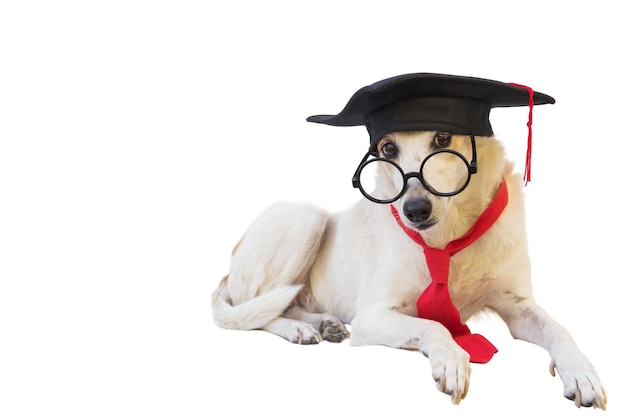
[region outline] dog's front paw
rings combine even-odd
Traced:
[[[461,400],[465,398],[469,389],[470,375],[471,371],[470,362],[470,355],[454,343],[446,348],[438,347],[428,355],[432,366],[432,375],[439,390],[451,396],[451,400],[453,404],[459,404]]]
[[[579,358],[569,358],[556,360],[552,359],[550,366],[550,373],[555,377],[555,369],[559,374],[564,385],[564,396],[573,401],[577,407],[592,407],[606,410],[607,395],[594,368],[587,358],[581,354]]]

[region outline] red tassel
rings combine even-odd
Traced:
[[[529,109],[528,124],[527,122],[528,132],[527,147],[525,167],[524,174],[524,182],[526,186],[531,180],[531,166],[532,144],[532,130],[534,98],[534,93],[533,89],[527,86],[513,83],[508,84],[524,88],[529,92],[529,99],[528,103]]]

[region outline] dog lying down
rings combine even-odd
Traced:
[[[309,121],[338,126],[366,125],[372,146],[356,171],[353,183],[366,197],[346,210],[332,215],[312,204],[283,202],[272,205],[255,220],[234,249],[229,272],[213,294],[213,316],[217,325],[231,329],[263,329],[295,343],[314,344],[323,341],[340,342],[349,337],[352,345],[380,345],[421,351],[430,361],[437,388],[450,395],[455,405],[468,394],[471,361],[486,362],[497,349],[481,336],[472,334],[463,323],[482,310],[494,311],[506,322],[513,336],[544,347],[552,357],[550,368],[553,377],[557,369],[564,385],[564,395],[578,406],[605,408],[607,397],[593,366],[576,345],[568,331],[549,316],[533,299],[525,227],[522,177],[512,172],[512,164],[506,161],[503,147],[494,136],[488,118],[490,108],[552,103],[554,99],[525,87],[476,78],[420,73],[389,78],[357,91],[339,115],[309,117]],[[462,247],[449,251],[452,243],[464,241]],[[351,324],[351,336],[343,324]]]

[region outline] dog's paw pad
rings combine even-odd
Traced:
[[[338,343],[349,337],[349,333],[345,326],[337,319],[329,319],[327,320],[323,320],[320,325],[319,331],[323,339],[334,343]]]

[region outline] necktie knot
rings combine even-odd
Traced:
[[[448,285],[448,281],[450,261],[450,254],[447,250],[423,246],[427,264],[431,277],[432,282],[440,284]]]

